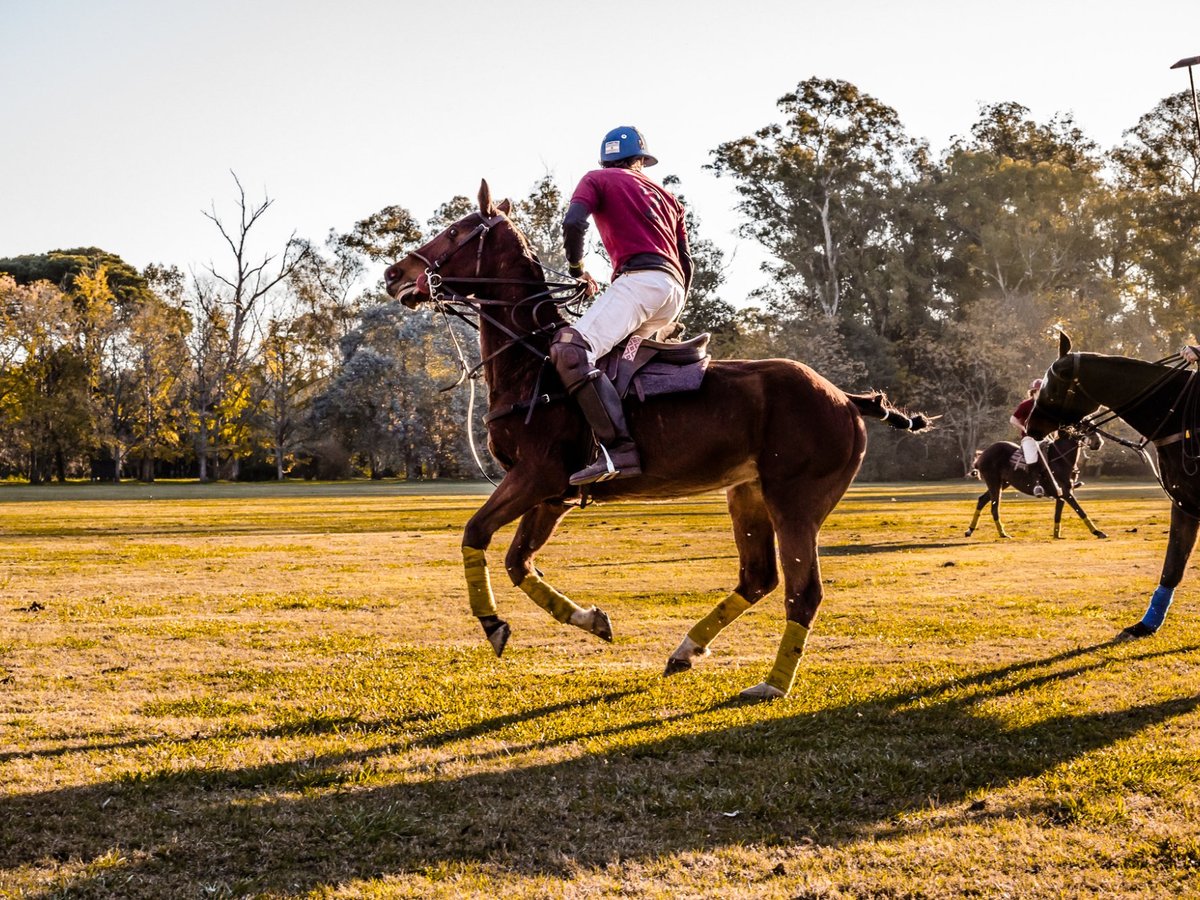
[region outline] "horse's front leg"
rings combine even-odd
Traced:
[[[608,641],[612,640],[611,622],[604,611],[594,606],[584,610],[543,580],[541,573],[533,564],[533,557],[552,535],[558,524],[571,508],[560,501],[545,501],[523,515],[506,557],[506,570],[512,582],[559,622],[572,625]]]
[[[1172,600],[1174,590],[1181,580],[1200,527],[1200,520],[1180,509],[1174,502],[1171,509],[1171,526],[1167,551],[1158,587],[1154,592],[1142,620],[1118,633],[1116,640],[1128,640],[1152,635],[1161,627]]]
[[[1106,533],[1098,529],[1073,496],[1068,495],[1065,499],[1066,501],[1089,529],[1092,534],[1098,538],[1107,538]]]
[[[522,515],[541,502],[532,481],[523,477],[514,469],[507,474],[493,493],[468,522],[464,530],[462,549],[470,608],[480,622],[486,636],[497,656],[502,654],[511,633],[510,625],[499,617],[487,567],[486,551],[496,531]]]
[[[1055,498],[1055,505],[1053,539],[1062,539],[1061,530],[1061,525],[1062,513],[1065,501],[1061,498]]]

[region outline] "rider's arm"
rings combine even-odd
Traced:
[[[563,234],[565,251],[568,264],[568,273],[578,278],[584,271],[582,260],[590,210],[584,203],[572,201],[563,220]]]
[[[683,271],[685,296],[689,289],[693,275],[693,266],[686,229],[681,218],[676,236],[679,259]]]
[[[1023,433],[1024,433],[1025,429],[1025,423],[1020,420],[1015,416],[1010,417],[1010,423]]]

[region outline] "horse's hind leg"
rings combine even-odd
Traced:
[[[667,661],[664,675],[668,676],[691,669],[694,660],[707,655],[709,645],[721,631],[753,604],[774,589],[778,582],[778,570],[775,552],[775,531],[763,499],[761,487],[757,481],[731,487],[726,493],[740,562],[739,579],[736,589],[726,597],[709,613],[694,625]]]
[[[1000,503],[1002,491],[1004,486],[1003,482],[996,484],[989,484],[989,493],[991,505],[991,514],[999,536],[1006,539],[1010,537],[1003,525],[1000,516]]]
[[[1053,539],[1061,539],[1061,521],[1064,502],[1064,498],[1055,498],[1054,528],[1053,535]]]
[[[990,492],[985,490],[977,499],[977,503],[971,523],[964,535],[970,538],[977,526],[981,512],[990,499]]]
[[[505,559],[506,570],[512,582],[559,622],[576,626],[607,641],[612,641],[611,624],[606,612],[594,606],[585,611],[542,579],[541,573],[533,564],[533,557],[552,535],[558,524],[571,508],[559,501],[546,501],[526,513],[522,518]]]
[[[811,626],[823,597],[817,549],[817,538],[822,522],[845,490],[848,480],[843,484],[809,483],[785,492],[774,491],[764,485],[764,494],[778,538],[780,556],[784,575],[786,624],[774,665],[764,682],[740,692],[741,698],[758,700],[783,698],[791,689]]]
[[[1067,495],[1064,499],[1073,509],[1089,529],[1092,534],[1098,538],[1107,538],[1106,533],[1098,529],[1073,496]]]

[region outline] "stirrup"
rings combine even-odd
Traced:
[[[603,444],[599,444],[600,455],[595,462],[570,476],[569,483],[574,486],[579,486],[608,481],[612,479],[634,477],[639,475],[643,472],[634,454],[635,461],[627,465],[618,467],[607,449]]]

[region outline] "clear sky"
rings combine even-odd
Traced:
[[[232,218],[235,170],[252,199],[274,198],[259,248],[276,249],[291,232],[317,240],[389,204],[403,205],[423,221],[455,194],[474,195],[483,176],[498,196],[523,196],[548,171],[566,192],[595,162],[603,132],[621,123],[641,127],[660,163],[649,175],[677,174],[707,236],[734,255],[726,299],[736,302],[760,283],[761,252],[738,236],[733,185],[703,169],[713,148],[777,120],[776,99],[810,76],[846,79],[896,109],[909,133],[941,151],[953,135],[966,133],[983,103],[1017,100],[1041,120],[1068,110],[1095,141],[1108,148],[1163,96],[1188,88],[1187,74],[1169,64],[1200,53],[1200,0],[1013,2],[843,0],[818,4],[799,0],[579,3],[568,0],[378,0],[192,0],[0,0],[0,257],[95,244],[140,267],[155,261],[198,270],[223,253],[218,236],[202,208]]]

